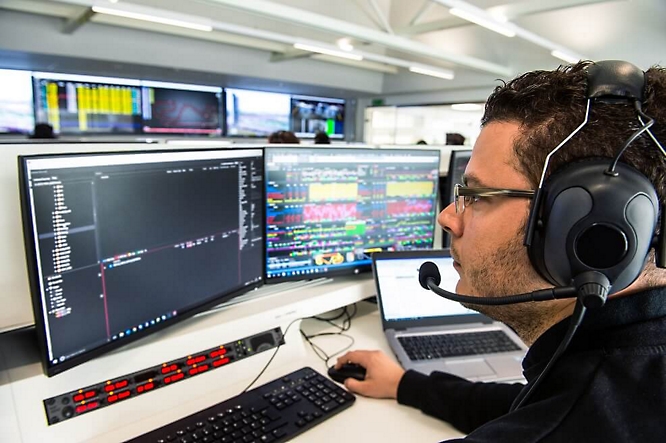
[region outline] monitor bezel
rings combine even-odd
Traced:
[[[122,340],[112,341],[81,354],[67,359],[55,365],[51,364],[48,355],[46,324],[43,315],[42,295],[40,287],[35,238],[35,233],[31,227],[34,216],[29,196],[30,188],[27,182],[27,161],[31,159],[44,158],[140,154],[156,154],[186,152],[227,151],[261,151],[257,159],[263,163],[265,158],[264,147],[256,147],[238,148],[172,149],[61,153],[18,155],[18,180],[22,227],[31,301],[41,362],[44,374],[49,378],[139,340],[194,316],[200,313],[264,285],[265,277],[266,247],[260,248],[262,272],[258,281],[213,297],[209,300],[187,310],[179,311],[177,315],[126,337]],[[261,232],[265,237],[265,214],[261,219]],[[262,201],[265,201],[265,185],[260,188]]]
[[[370,273],[372,270],[372,258],[368,259],[367,263],[338,268],[320,273],[274,277],[268,277],[268,244],[267,240],[268,228],[267,218],[268,214],[267,207],[264,211],[264,282],[268,285],[286,282],[305,281],[323,278],[359,275],[363,273]],[[296,151],[301,150],[320,150],[323,152],[334,150],[339,151],[380,153],[381,152],[430,153],[437,155],[439,159],[435,169],[438,171],[441,163],[441,151],[437,149],[419,148],[420,149],[404,148],[385,148],[363,147],[356,148],[352,147],[324,145],[309,145],[301,147],[298,145],[269,145],[265,147],[264,156],[266,163],[268,160],[268,151],[273,150],[282,150],[287,149]],[[439,193],[438,184],[436,181],[434,184],[436,194],[434,199],[433,230],[429,248],[419,248],[427,250],[434,249],[435,245],[435,232],[437,228],[437,214],[436,206],[439,199]],[[266,188],[268,184],[268,169],[265,163],[264,170],[264,197],[267,198]],[[265,204],[269,205],[266,199]]]
[[[453,149],[450,154],[449,163],[445,183],[446,189],[446,194],[442,193],[440,196],[440,200],[441,210],[444,210],[453,200],[453,187],[460,179],[460,177],[454,177],[452,173],[454,164],[461,159],[467,159],[468,163],[471,157],[472,149]],[[442,248],[449,248],[451,243],[449,234],[443,229],[442,242]]]

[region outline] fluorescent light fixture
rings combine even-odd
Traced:
[[[349,38],[342,38],[336,41],[337,45],[340,49],[341,49],[345,51],[350,52],[354,50],[354,47]]]
[[[454,7],[449,10],[451,14],[471,22],[508,37],[513,37],[517,34],[512,30],[492,18],[482,16],[463,9]]]
[[[212,26],[188,22],[174,19],[166,18],[145,14],[126,11],[114,8],[108,8],[96,6],[92,6],[92,10],[96,13],[104,14],[139,20],[186,28],[191,29],[209,32],[213,30]]]
[[[359,61],[363,60],[363,57],[360,55],[339,51],[328,49],[310,45],[298,43],[294,43],[294,48],[306,51],[318,53],[333,56]]]
[[[428,69],[414,66],[409,67],[409,71],[416,73],[435,77],[450,80],[454,78],[453,72],[449,71]]]
[[[579,57],[569,53],[559,50],[556,49],[551,51],[551,55],[564,61],[571,64],[577,63],[580,59]]]
[[[460,103],[458,104],[452,104],[451,107],[452,110],[461,111],[477,111],[482,109],[483,105],[476,103]]]

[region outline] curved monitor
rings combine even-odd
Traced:
[[[266,147],[266,282],[305,279],[333,275],[350,274],[371,270],[371,253],[378,251],[433,248],[440,150],[309,147],[295,148]]]
[[[26,252],[35,320],[45,372],[51,376],[178,321],[260,285],[263,280],[263,149],[222,150],[218,149],[30,156],[19,156],[19,176]]]

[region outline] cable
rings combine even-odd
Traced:
[[[576,303],[574,311],[569,322],[568,330],[557,349],[546,366],[532,385],[532,386],[527,389],[523,389],[519,395],[516,398],[510,408],[509,412],[512,412],[523,406],[552,368],[561,355],[566,350],[585,315],[586,309],[582,302],[581,298],[579,298]]]
[[[634,103],[638,115],[649,120],[645,123],[629,137],[613,160],[609,168],[608,173],[615,173],[615,168],[620,158],[626,149],[639,137],[645,132],[654,124],[654,120],[650,117],[642,112],[641,107],[640,101],[636,100]]]
[[[315,355],[323,361],[328,370],[330,360],[337,355],[351,348],[355,342],[354,337],[343,333],[351,328],[351,319],[356,315],[358,310],[355,303],[353,306],[353,312],[349,312],[348,307],[345,306],[340,316],[335,317],[336,319],[343,315],[346,315],[341,326],[328,319],[326,319],[315,316],[310,318],[325,322],[338,329],[338,332],[325,332],[309,335],[307,335],[302,329],[300,332],[304,339],[308,342],[315,353]],[[329,355],[311,339],[324,336],[341,336],[350,340],[349,344],[343,348]]]
[[[339,329],[340,329],[340,332],[332,333],[321,333],[308,336],[301,330],[299,331],[312,347],[316,355],[325,362],[328,368],[328,360],[334,356],[350,348],[354,343],[353,337],[342,333],[350,328],[351,324],[351,319],[356,315],[357,311],[356,303],[353,305],[354,311],[350,314],[348,311],[346,306],[342,309],[342,313],[338,316],[337,316],[332,319],[337,319],[345,315],[346,317],[343,322],[343,326],[340,326],[334,323],[329,319],[314,317],[311,318],[326,322]],[[320,347],[312,342],[311,338],[325,335],[340,335],[348,338],[352,341],[348,346],[341,350],[328,356]],[[263,374],[272,362],[277,354],[283,343],[279,343],[273,354],[259,373],[240,394],[247,392]],[[305,318],[298,318],[290,322],[283,334],[283,338],[286,336],[289,330],[294,323]],[[319,355],[315,347],[327,357],[326,359]]]
[[[302,331],[301,332],[303,338],[308,342],[319,359],[323,361],[328,370],[329,365],[329,361],[334,357],[344,352],[352,347],[356,343],[353,337],[347,334],[341,332],[331,333],[324,333],[316,334],[309,336]],[[350,343],[346,346],[334,352],[329,355],[318,345],[312,341],[313,338],[325,336],[334,336],[332,335],[344,337],[350,340]]]
[[[283,343],[279,343],[271,357],[259,373],[241,393],[242,394],[248,391],[254,384],[263,374],[271,363],[275,357]],[[303,318],[297,318],[292,321],[287,327],[283,335],[283,341],[290,328],[294,323],[298,321],[303,320]]]
[[[344,307],[338,308],[341,312],[337,315],[333,317],[329,318],[325,318],[317,316],[310,317],[312,318],[321,321],[330,321],[337,320],[341,318],[345,315],[346,315],[346,311],[347,307],[345,305]]]

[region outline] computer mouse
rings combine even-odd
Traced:
[[[347,363],[342,365],[338,370],[333,366],[328,369],[328,374],[330,378],[339,383],[344,383],[344,380],[348,378],[353,378],[357,380],[361,381],[365,380],[366,370],[363,366],[357,364],[351,363]]]

